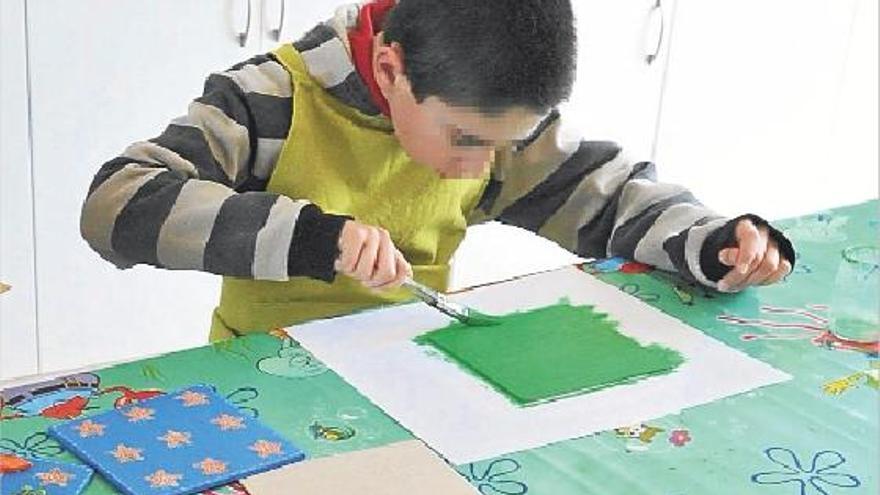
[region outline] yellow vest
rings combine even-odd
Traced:
[[[368,116],[334,98],[309,73],[299,53],[288,44],[273,52],[291,75],[294,87],[291,129],[267,187],[268,191],[310,201],[328,213],[351,216],[361,223],[383,227],[388,230],[395,244],[413,266],[415,279],[438,290],[447,290],[450,259],[463,238],[469,217],[488,182],[488,172],[482,179],[443,179],[432,169],[409,158],[396,139],[390,119]],[[304,277],[294,277],[284,282],[261,281],[224,276],[220,304],[214,313],[210,337],[211,341],[293,325],[312,319],[342,315],[367,308],[406,301],[412,297],[404,288],[377,295],[346,275],[339,274],[332,284]]]

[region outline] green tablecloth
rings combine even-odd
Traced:
[[[679,285],[669,276],[616,260],[604,260],[583,269],[728,344],[793,375],[791,381],[688,410],[641,425],[622,425],[616,430],[457,467],[484,495],[687,494],[775,495],[826,494],[879,494],[878,375],[880,364],[876,355],[822,343],[836,294],[845,293],[877,308],[876,291],[854,290],[852,278],[839,276],[843,249],[855,246],[878,247],[878,202],[872,202],[776,223],[795,243],[800,255],[795,272],[781,285],[750,289],[738,295],[709,294],[697,288]],[[387,444],[413,436],[294,342],[280,334],[253,336],[77,375],[66,381],[49,381],[49,390],[19,390],[30,394],[14,405],[4,404],[0,426],[0,450],[66,461],[75,459],[44,433],[46,427],[64,418],[77,417],[193,383],[209,383],[247,413],[258,417],[300,446],[311,458]],[[98,476],[88,487],[87,494],[116,493]],[[9,388],[3,392],[7,402],[14,395]]]

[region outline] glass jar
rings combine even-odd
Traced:
[[[842,260],[834,284],[832,297],[830,329],[838,337],[859,342],[872,343],[880,340],[880,248],[876,246],[855,246],[842,250]]]

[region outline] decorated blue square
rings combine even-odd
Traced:
[[[48,431],[68,449],[97,470],[121,491],[133,495],[176,495],[200,492],[250,475],[302,460],[305,456],[302,451],[271,429],[240,411],[207,386],[196,385],[118,409],[53,426]]]
[[[31,493],[35,494],[68,495],[78,495],[83,491],[93,475],[93,470],[84,465],[38,459],[34,458],[27,458],[30,467],[22,471],[0,474],[0,495],[14,495]]]

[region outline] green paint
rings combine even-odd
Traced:
[[[421,335],[414,340],[418,343],[435,347],[461,366],[480,377],[519,405],[526,405],[632,382],[651,376],[669,373],[684,361],[676,351],[656,345],[644,346],[618,331],[618,324],[605,314],[595,312],[591,306],[573,306],[563,299],[559,304],[526,312],[513,313],[499,317],[499,324],[488,327],[473,327],[458,323]]]
[[[495,316],[482,313],[471,308],[468,308],[467,318],[462,322],[466,325],[471,326],[493,326],[501,324],[501,320]]]

